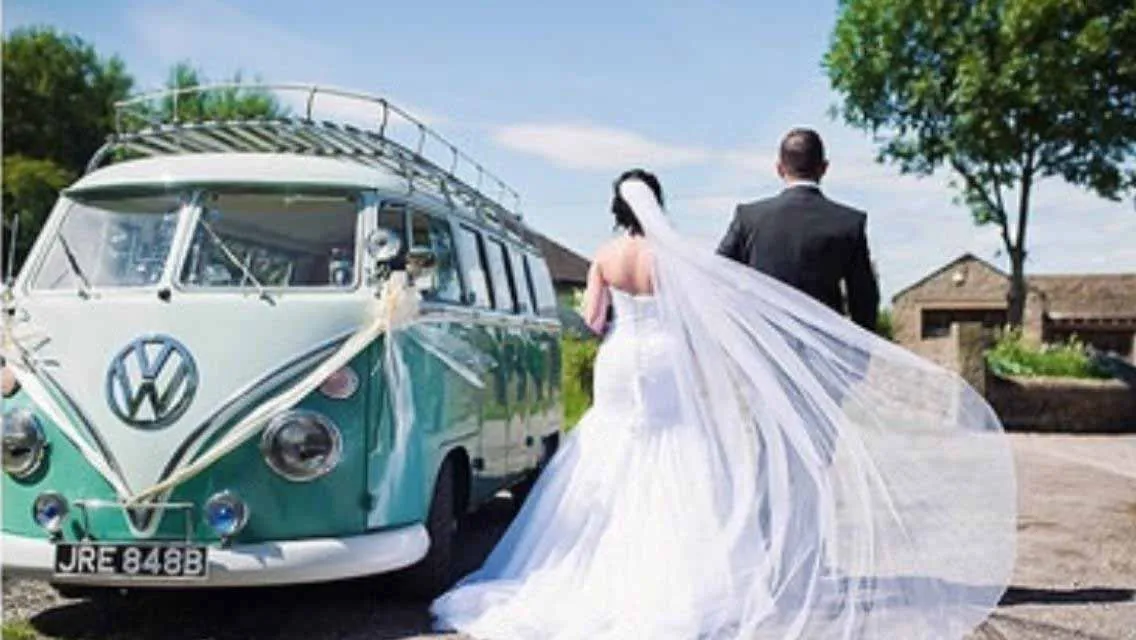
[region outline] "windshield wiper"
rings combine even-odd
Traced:
[[[79,296],[84,299],[90,298],[91,294],[91,284],[80,266],[74,253],[62,232],[58,233],[58,239],[63,250],[67,261],[73,274],[80,282],[79,291]]]
[[[203,213],[199,220],[199,224],[204,228],[209,235],[216,246],[220,249],[227,259],[241,270],[245,278],[252,282],[258,293],[259,297],[269,303],[274,305],[275,301],[260,281],[255,276],[247,265],[243,261],[239,260],[227,245],[215,231],[206,219]]]

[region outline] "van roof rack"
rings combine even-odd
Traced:
[[[406,179],[410,189],[425,188],[452,204],[461,204],[480,220],[494,223],[527,239],[528,234],[520,213],[519,193],[420,120],[381,97],[335,88],[301,84],[264,84],[222,83],[175,88],[143,94],[115,103],[115,131],[89,161],[86,172],[122,159],[203,153],[292,153],[343,159],[392,172]],[[210,92],[231,92],[250,90],[267,92],[277,97],[289,95],[304,99],[303,117],[245,118],[187,121],[178,119],[178,102]],[[317,118],[318,95],[350,100],[350,108],[375,117],[375,129],[366,129]],[[496,199],[486,194],[487,188],[498,191]],[[502,203],[511,199],[512,208]]]

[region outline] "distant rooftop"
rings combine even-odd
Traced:
[[[1055,318],[1136,318],[1136,273],[1090,274],[1026,274],[1027,286],[1044,297],[1047,314]],[[996,266],[970,253],[966,253],[951,261],[895,294],[893,302],[918,291],[939,275],[964,263],[973,263],[981,265],[1006,281],[1005,287],[1009,287],[1009,274]],[[977,293],[998,301],[1004,301],[1004,290],[988,290]],[[920,293],[924,297],[936,294]]]
[[[570,286],[585,287],[587,278],[587,274],[590,264],[588,260],[573,251],[542,234],[532,231],[531,240],[539,247],[548,265],[554,283],[559,286]]]
[[[1046,297],[1050,315],[1075,315],[1083,317],[1136,317],[1136,274],[1089,274],[1063,275],[1027,275],[1029,285],[1041,291]]]

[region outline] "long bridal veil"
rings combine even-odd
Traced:
[[[716,453],[716,522],[691,524],[714,532],[711,543],[729,551],[730,569],[721,578],[728,587],[723,606],[734,608],[719,618],[728,636],[794,638],[958,638],[983,620],[998,602],[1013,570],[1016,525],[1016,487],[1012,456],[1000,422],[982,397],[957,376],[857,327],[800,292],[695,245],[672,226],[643,182],[626,181],[620,190],[639,218],[656,257],[656,295],[665,326],[680,347],[674,353],[684,424],[696,426]]]
[[[604,346],[595,373],[631,372],[634,403],[659,418],[636,426],[627,413],[596,405],[576,428],[485,565],[433,604],[440,623],[485,638],[708,640],[767,638],[960,638],[987,616],[1002,594],[1013,567],[1016,494],[1012,457],[1000,423],[984,400],[959,377],[857,327],[805,295],[695,243],[672,227],[646,184],[630,179],[619,188],[642,224],[656,264],[654,300],[620,298],[633,328],[652,338]],[[597,399],[616,386],[609,378],[596,386]]]

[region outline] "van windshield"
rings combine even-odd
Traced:
[[[322,194],[227,192],[206,194],[201,203],[202,208],[181,272],[181,283],[191,287],[224,288],[291,287],[353,288],[356,281],[356,231],[360,204],[356,194]]]
[[[186,203],[181,194],[162,194],[73,199],[42,263],[32,282],[33,288],[46,290],[75,289],[80,291],[100,287],[142,287],[156,284],[161,276],[172,246],[179,214]]]

